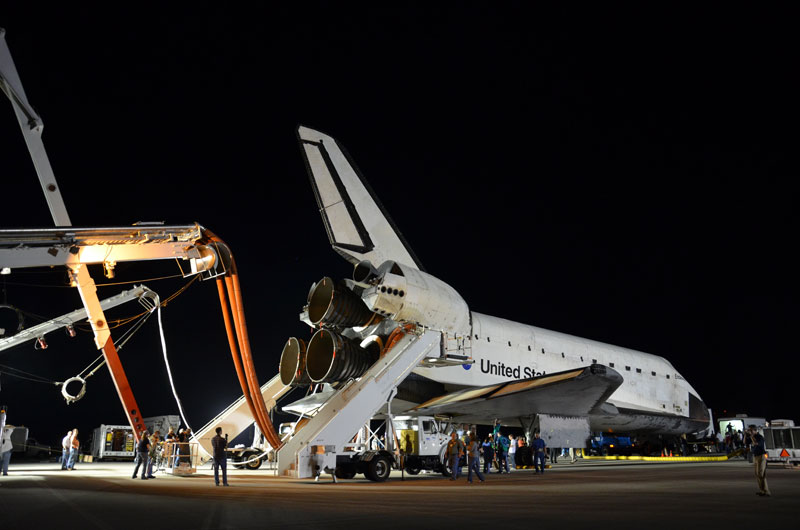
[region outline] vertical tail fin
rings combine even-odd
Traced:
[[[378,266],[389,259],[423,270],[421,264],[368,185],[343,148],[332,137],[300,125],[298,129],[298,137],[323,221],[334,250],[354,264],[367,260]]]

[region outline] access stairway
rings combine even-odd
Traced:
[[[234,438],[254,423],[253,418],[244,396],[242,396],[195,433],[192,440],[198,442],[200,449],[199,453],[202,464],[211,459],[212,452],[211,440],[215,435],[216,427],[222,427],[224,433],[228,433]],[[281,381],[280,375],[276,375],[260,388],[267,410],[271,410],[282,396],[293,388],[285,385]]]
[[[438,357],[441,332],[428,330],[420,334],[409,332],[358,379],[348,381],[333,393],[309,420],[277,453],[279,476],[298,478],[308,478],[316,476],[323,472],[332,473],[336,466],[336,457],[347,452],[345,446],[354,446],[351,441],[360,428],[374,416],[394,396],[397,387],[424,358],[433,350]]]

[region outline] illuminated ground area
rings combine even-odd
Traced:
[[[768,477],[772,498],[758,498],[752,466],[740,460],[722,463],[668,464],[606,462],[559,464],[541,477],[525,470],[506,475],[491,474],[485,484],[468,485],[463,477],[456,484],[438,475],[421,475],[401,480],[398,472],[387,483],[375,484],[362,479],[331,484],[329,477],[321,481],[277,479],[265,471],[231,471],[229,488],[214,487],[211,471],[205,466],[193,477],[160,476],[154,480],[131,480],[131,463],[83,463],[73,472],[60,471],[57,464],[12,463],[9,477],[0,477],[0,528],[92,528],[109,529],[132,528],[236,529],[277,528],[350,528],[365,523],[381,528],[490,528],[498,522],[564,528],[619,524],[675,529],[677,524],[712,527],[722,523],[755,524],[758,528],[795,527],[800,493],[800,471],[770,467]]]

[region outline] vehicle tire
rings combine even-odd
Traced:
[[[421,468],[418,463],[414,463],[412,464],[407,464],[405,467],[405,472],[411,475],[417,475],[421,472]]]
[[[335,470],[335,474],[336,478],[343,479],[353,479],[356,474],[356,469],[352,466],[337,466]]]
[[[247,469],[252,470],[256,470],[260,468],[262,464],[262,460],[259,458],[252,460],[259,455],[255,452],[246,452],[243,456],[243,461],[253,460],[243,465]]]
[[[368,463],[366,473],[365,473],[368,479],[375,482],[383,482],[388,478],[391,471],[391,464],[388,458],[384,456],[376,456]]]
[[[442,468],[441,472],[444,477],[448,478],[452,477],[452,471],[449,458],[442,463]]]

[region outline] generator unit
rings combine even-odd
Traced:
[[[135,456],[135,440],[132,428],[128,425],[102,425],[94,429],[92,442],[91,453],[96,460],[133,460]]]

